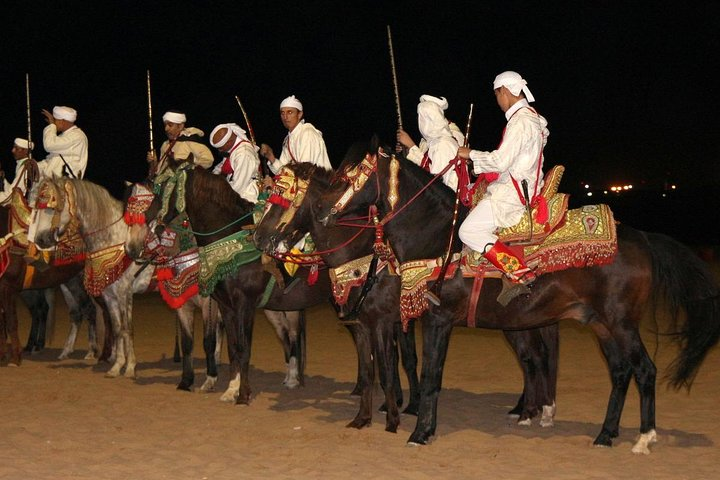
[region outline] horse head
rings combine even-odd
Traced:
[[[48,179],[43,180],[39,186],[37,198],[34,206],[36,212],[32,222],[32,227],[35,231],[35,243],[42,248],[50,248],[55,246],[73,220],[77,221],[74,190],[68,179],[61,178],[56,180]]]
[[[312,200],[308,197],[309,187],[312,182],[314,174],[325,171],[310,163],[295,163],[286,166],[276,175],[274,185],[267,200],[266,207],[262,218],[256,227],[253,240],[257,248],[270,254],[277,253],[285,253],[309,231],[310,207]]]
[[[148,182],[128,184],[124,198],[124,219],[129,229],[127,238],[125,244],[125,250],[126,254],[135,260],[146,259],[146,247],[148,240],[148,236],[155,231],[149,227],[149,223],[157,224],[157,216],[160,206],[152,189],[152,185]]]

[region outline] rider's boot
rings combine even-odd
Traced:
[[[488,243],[483,253],[484,257],[505,274],[503,281],[503,288],[497,299],[498,303],[505,306],[518,295],[530,295],[530,287],[537,277],[535,273],[527,266],[523,260],[506,245],[497,240],[494,244]]]

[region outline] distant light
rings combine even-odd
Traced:
[[[662,195],[662,197],[666,197],[667,196],[664,192]]]
[[[672,184],[674,185],[671,185],[671,189],[674,189],[672,190],[676,189],[676,185]]]
[[[584,187],[585,189],[589,189],[590,187],[590,185],[589,184],[585,184]]]
[[[593,194],[590,190],[588,193],[587,191],[587,196],[589,197],[593,195]]]
[[[605,190],[602,192],[606,195],[609,193],[607,192],[609,191]]]
[[[628,187],[630,186],[626,185],[622,187],[624,191],[625,190],[627,190],[630,188]]]
[[[631,184],[627,186],[629,187],[627,188],[632,189],[633,187],[633,185]]]

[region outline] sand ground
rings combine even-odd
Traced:
[[[139,360],[137,380],[103,378],[108,366],[83,360],[88,343],[84,327],[71,360],[56,361],[68,326],[65,305],[59,300],[55,338],[48,349],[25,359],[19,368],[0,368],[0,402],[2,417],[0,440],[0,479],[221,479],[258,478],[527,479],[701,479],[720,478],[720,412],[720,350],[714,349],[706,360],[690,393],[667,390],[664,383],[657,388],[657,419],[659,440],[648,457],[629,452],[639,431],[639,403],[636,389],[631,387],[621,425],[621,433],[612,450],[591,447],[603,419],[610,385],[607,371],[591,331],[572,324],[563,325],[560,338],[561,352],[556,427],[519,427],[504,416],[521,390],[521,373],[500,332],[458,328],[453,332],[439,407],[439,429],[431,446],[411,447],[405,445],[416,418],[403,416],[398,434],[384,432],[384,416],[376,412],[372,427],[358,431],[344,426],[356,413],[358,399],[349,396],[356,374],[356,360],[351,339],[328,306],[308,311],[308,359],[306,387],[292,391],[281,387],[285,367],[280,347],[262,313],[257,314],[251,373],[254,398],[250,406],[238,406],[218,401],[228,381],[226,360],[220,368],[219,393],[177,392],[180,366],[172,361],[174,326],[172,313],[155,294],[135,297],[135,344]],[[661,376],[678,349],[662,342],[655,357]],[[196,349],[196,388],[204,378],[204,359]],[[24,306],[20,306],[22,340],[27,338],[29,320]],[[644,337],[651,355],[655,350],[655,337],[644,328]],[[200,340],[201,329],[196,323],[196,340]]]

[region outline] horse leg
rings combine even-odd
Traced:
[[[553,423],[555,397],[557,358],[557,335],[558,326],[556,324],[536,329],[503,332],[507,340],[515,352],[523,372],[524,385],[522,394],[515,408],[510,411],[508,415],[518,417],[518,424],[528,426],[532,424],[532,419],[540,412],[544,412],[541,421],[541,425],[550,427]]]
[[[110,363],[114,362],[114,352],[115,338],[112,318],[109,310],[104,298],[101,296],[94,299],[100,307],[102,315],[103,327],[103,343],[102,350],[98,358],[98,362],[106,362]],[[89,320],[91,324],[95,325],[96,317]]]
[[[132,290],[128,288],[126,300],[127,304],[125,317],[125,329],[124,333],[127,352],[127,361],[124,375],[129,378],[137,378],[136,371],[137,359],[134,350],[134,328],[132,320],[133,298]]]
[[[395,334],[398,342],[404,371],[408,380],[409,388],[409,403],[403,411],[404,414],[417,416],[419,408],[419,402],[420,398],[419,391],[419,384],[417,370],[418,359],[417,355],[415,333],[415,320],[411,320],[408,324],[408,332],[403,332],[401,323],[395,320],[394,323]]]
[[[437,404],[442,382],[442,375],[449,345],[450,335],[453,327],[451,313],[440,310],[439,312],[429,311],[423,315],[423,360],[420,381],[420,400],[418,418],[415,429],[408,440],[408,444],[425,445],[435,433],[437,422]]]
[[[288,388],[294,388],[297,386],[304,386],[304,370],[306,363],[305,311],[290,311],[284,312],[285,320],[288,326],[288,331],[291,349],[290,350],[289,375]]]
[[[10,349],[8,363],[9,366],[20,366],[22,358],[21,353],[22,349],[18,334],[18,323],[15,298],[14,295],[11,295],[8,289],[3,289],[7,291],[1,295],[5,298],[5,309],[6,333],[10,340]],[[5,343],[5,336],[3,334],[2,342],[4,346]],[[11,297],[10,301],[7,300]]]
[[[358,360],[358,376],[356,384],[356,390],[359,386],[360,400],[359,410],[355,418],[345,427],[360,429],[371,425],[372,421],[372,390],[374,382],[374,373],[373,350],[371,340],[371,332],[367,325],[367,319],[364,319],[365,315],[361,315],[360,322],[353,325],[355,343]]]
[[[395,343],[394,316],[390,321],[378,320],[374,334],[375,339],[377,363],[379,368],[380,380],[385,396],[385,407],[387,411],[386,418],[386,431],[396,433],[400,421],[399,416],[398,403],[396,398],[397,392],[396,386],[399,386],[399,375],[397,369],[398,360],[397,347]]]
[[[193,351],[194,315],[195,306],[191,302],[187,302],[176,311],[177,319],[180,323],[181,337],[182,378],[180,382],[177,386],[177,390],[191,391],[194,383],[194,376],[192,352]]]
[[[640,437],[633,447],[632,452],[638,454],[650,454],[649,445],[657,441],[655,417],[655,392],[657,369],[647,352],[637,329],[632,326],[624,329],[622,337],[623,340],[618,342],[624,351],[632,366],[633,373],[640,397],[640,412],[641,416]],[[616,340],[619,335],[615,335]]]
[[[361,376],[362,362],[361,358],[358,355],[357,362],[357,376],[355,385],[353,389],[350,393],[351,396],[360,396],[362,393],[361,381],[362,382]],[[357,346],[356,329],[356,323],[346,323],[345,326],[351,335],[354,344]]]
[[[115,360],[112,366],[105,376],[109,378],[115,378],[119,376],[122,368],[125,364],[126,359],[125,354],[125,346],[123,334],[122,315],[117,297],[109,291],[114,288],[111,286],[107,287],[103,293],[103,299],[105,303],[112,322],[112,329],[114,341],[114,346]]]
[[[266,317],[274,328],[277,336],[283,346],[283,351],[285,356],[286,368],[286,375],[283,381],[283,385],[290,389],[294,388],[302,384],[303,380],[301,375],[302,361],[302,357],[303,349],[300,347],[298,334],[300,322],[300,312],[295,311],[291,312],[264,310]]]
[[[44,347],[44,334],[47,316],[49,309],[41,290],[21,290],[20,296],[27,307],[31,314],[31,326],[27,342],[24,351],[30,353],[42,350]]]
[[[594,445],[601,447],[612,447],[612,439],[619,435],[619,423],[632,373],[632,368],[623,353],[621,348],[604,325],[594,321],[591,325],[598,336],[600,346],[609,368],[612,386],[605,418],[601,431],[594,441]]]
[[[77,325],[79,329],[85,319],[88,326],[88,351],[84,358],[86,360],[92,360],[98,358],[99,353],[99,349],[97,341],[97,330],[96,325],[97,309],[95,304],[85,289],[83,282],[82,276],[78,275],[60,287],[67,302],[68,296],[74,299],[77,307]],[[71,318],[75,317],[71,311]]]
[[[206,360],[206,380],[200,388],[200,392],[211,392],[215,390],[215,386],[217,382],[217,365],[219,361],[219,349],[221,344],[218,337],[219,333],[218,308],[211,299],[199,297],[197,297],[201,306],[203,318],[203,344]]]
[[[241,304],[239,309],[238,336],[240,349],[238,353],[240,380],[239,392],[236,403],[247,405],[250,403],[251,393],[251,388],[249,382],[249,367],[254,324],[255,307],[255,303],[245,299]]]
[[[67,337],[62,351],[57,360],[62,360],[67,359],[74,350],[74,346],[83,316],[79,305],[75,297],[66,285],[61,285],[60,289],[62,293],[69,310],[70,320],[70,330]]]

